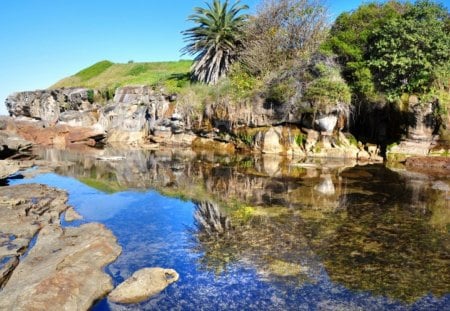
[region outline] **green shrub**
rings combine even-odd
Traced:
[[[237,134],[237,136],[238,138],[247,145],[250,146],[252,146],[255,138],[255,134],[254,133],[250,133],[246,131],[242,131]]]
[[[296,80],[292,77],[279,81],[275,81],[271,83],[268,87],[266,97],[271,102],[282,104],[280,103],[285,103],[295,96],[296,92],[297,92],[296,87]]]
[[[301,133],[297,135],[296,134],[295,139],[294,139],[298,146],[303,147],[304,144],[306,140],[306,136],[302,133]]]
[[[342,80],[332,79],[328,77],[324,77],[315,80],[308,86],[302,99],[312,103],[318,110],[327,110],[328,107],[331,107],[340,103],[350,104],[351,99],[351,95],[350,90],[346,83]]]
[[[90,89],[88,89],[87,92],[87,97],[88,101],[92,104],[94,101],[94,90]]]
[[[233,98],[238,99],[245,99],[250,97],[259,89],[261,85],[261,81],[256,77],[243,70],[240,66],[234,66],[234,67],[229,76],[230,84]]]

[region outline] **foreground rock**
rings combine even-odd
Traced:
[[[102,271],[103,267],[117,258],[121,251],[113,234],[102,225],[93,223],[74,228],[62,229],[59,223],[60,214],[67,209],[67,196],[65,192],[43,185],[31,184],[0,188],[0,264],[0,288],[0,310],[87,310],[97,300],[108,293],[112,288],[111,278]],[[38,233],[36,244],[29,250],[31,242]]]
[[[179,277],[178,273],[174,269],[152,268],[145,268],[136,272],[129,278],[118,286],[109,294],[108,299],[113,302],[122,303],[137,303],[145,300],[159,293],[172,283],[177,281]]]
[[[19,171],[20,167],[18,163],[14,161],[2,160],[0,160],[0,180],[3,180],[14,174]]]
[[[71,207],[66,211],[65,216],[65,221],[67,222],[71,222],[76,220],[80,220],[84,218]]]
[[[22,158],[30,155],[30,150],[32,146],[31,142],[28,141],[19,136],[9,132],[6,129],[8,122],[4,119],[0,119],[0,159],[3,159],[16,157],[20,157]]]

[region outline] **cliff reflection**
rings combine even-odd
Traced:
[[[205,225],[198,225],[194,233],[197,243],[193,249],[202,254],[200,263],[203,268],[222,274],[231,262],[240,262],[255,270],[262,278],[299,285],[318,282],[329,277],[332,281],[354,290],[365,291],[409,302],[429,294],[441,296],[450,292],[450,211],[448,194],[435,185],[450,185],[449,178],[412,174],[405,171],[395,172],[380,165],[358,166],[346,162],[298,163],[275,157],[216,157],[210,154],[196,154],[191,151],[127,151],[103,150],[92,153],[49,150],[38,150],[37,154],[46,159],[71,161],[74,165],[58,168],[58,174],[73,176],[99,190],[112,192],[127,189],[156,189],[166,195],[197,201],[217,202],[216,216],[229,234],[201,234],[209,231]],[[101,157],[122,156],[124,160],[102,161]]]

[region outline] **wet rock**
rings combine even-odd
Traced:
[[[112,233],[100,224],[91,223],[75,228],[62,229],[58,224],[47,225],[40,231],[36,244],[16,268],[0,294],[0,309],[11,310],[86,310],[90,308],[92,303],[108,293],[112,288],[111,278],[102,271],[103,267],[117,258],[121,251]]]
[[[65,214],[65,221],[67,222],[71,222],[73,221],[82,219],[83,217],[78,213],[71,207],[69,208],[68,208]]]
[[[50,223],[58,223],[60,214],[69,207],[66,205],[67,197],[65,192],[47,186],[36,184],[31,184],[27,185],[21,185],[5,187],[0,187],[0,229],[3,234],[11,234],[18,237],[30,240],[41,228]]]
[[[0,188],[0,288],[0,310],[87,310],[93,303],[112,289],[111,278],[101,270],[105,265],[113,261],[121,252],[114,235],[101,224],[89,224],[74,228],[62,229],[59,223],[60,214],[67,209],[67,196],[65,192],[44,185],[28,184]],[[32,243],[32,239],[37,235],[36,244],[24,255]]]
[[[197,149],[213,151],[219,154],[232,154],[235,152],[235,148],[234,144],[230,143],[226,143],[211,139],[207,138],[199,138],[197,137],[192,143],[192,148]]]
[[[174,269],[152,268],[145,268],[136,272],[129,278],[118,286],[108,295],[108,299],[113,302],[122,303],[137,303],[145,300],[159,293],[172,283],[177,281],[179,277],[178,273]]]

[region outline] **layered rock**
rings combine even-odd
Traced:
[[[62,229],[59,223],[60,214],[68,208],[66,204],[67,196],[65,192],[43,185],[32,184],[0,188],[0,288],[0,310],[87,310],[97,300],[109,292],[112,288],[111,278],[102,271],[103,267],[117,258],[121,251],[112,233],[101,224],[88,224],[75,228]],[[32,247],[32,240],[37,235],[36,244]]]
[[[57,123],[62,112],[69,110],[85,111],[93,109],[97,106],[92,104],[94,97],[100,92],[84,88],[66,88],[68,89],[41,90],[13,93],[5,101],[6,106],[10,115],[17,117],[21,116],[41,120],[47,125],[49,125]]]
[[[195,148],[203,148],[221,153],[229,153],[238,150],[257,151],[269,154],[279,154],[299,157],[312,156],[357,158],[380,161],[379,155],[372,155],[363,150],[359,150],[346,143],[334,143],[343,140],[340,133],[344,126],[346,116],[337,111],[315,116],[301,116],[293,105],[269,104],[263,98],[257,97],[248,102],[234,103],[220,101],[206,104],[204,111],[188,109],[191,105],[177,103],[176,97],[166,95],[160,90],[147,86],[128,86],[117,89],[113,100],[101,107],[96,103],[91,104],[92,96],[101,97],[98,92],[85,89],[68,89],[17,93],[10,96],[6,102],[11,115],[32,118],[35,122],[16,120],[15,132],[37,144],[63,147],[75,144],[84,144],[91,146],[104,142],[120,147],[132,145],[139,147],[153,148],[160,145],[173,146],[191,146]],[[302,139],[307,136],[307,146]]]
[[[408,106],[408,124],[406,137],[404,137],[398,145],[392,147],[389,151],[389,157],[392,159],[402,160],[410,156],[424,156],[428,155],[435,144],[438,138],[437,134],[440,126],[440,119],[437,112],[439,106],[437,102],[433,102],[421,103],[416,96],[410,96]]]
[[[64,124],[57,124],[54,126],[46,127],[42,121],[18,120],[10,120],[9,128],[9,132],[17,135],[29,141],[39,145],[47,146],[64,147],[82,144],[90,146],[94,146],[103,141],[105,134],[104,130],[97,126],[72,126]]]

